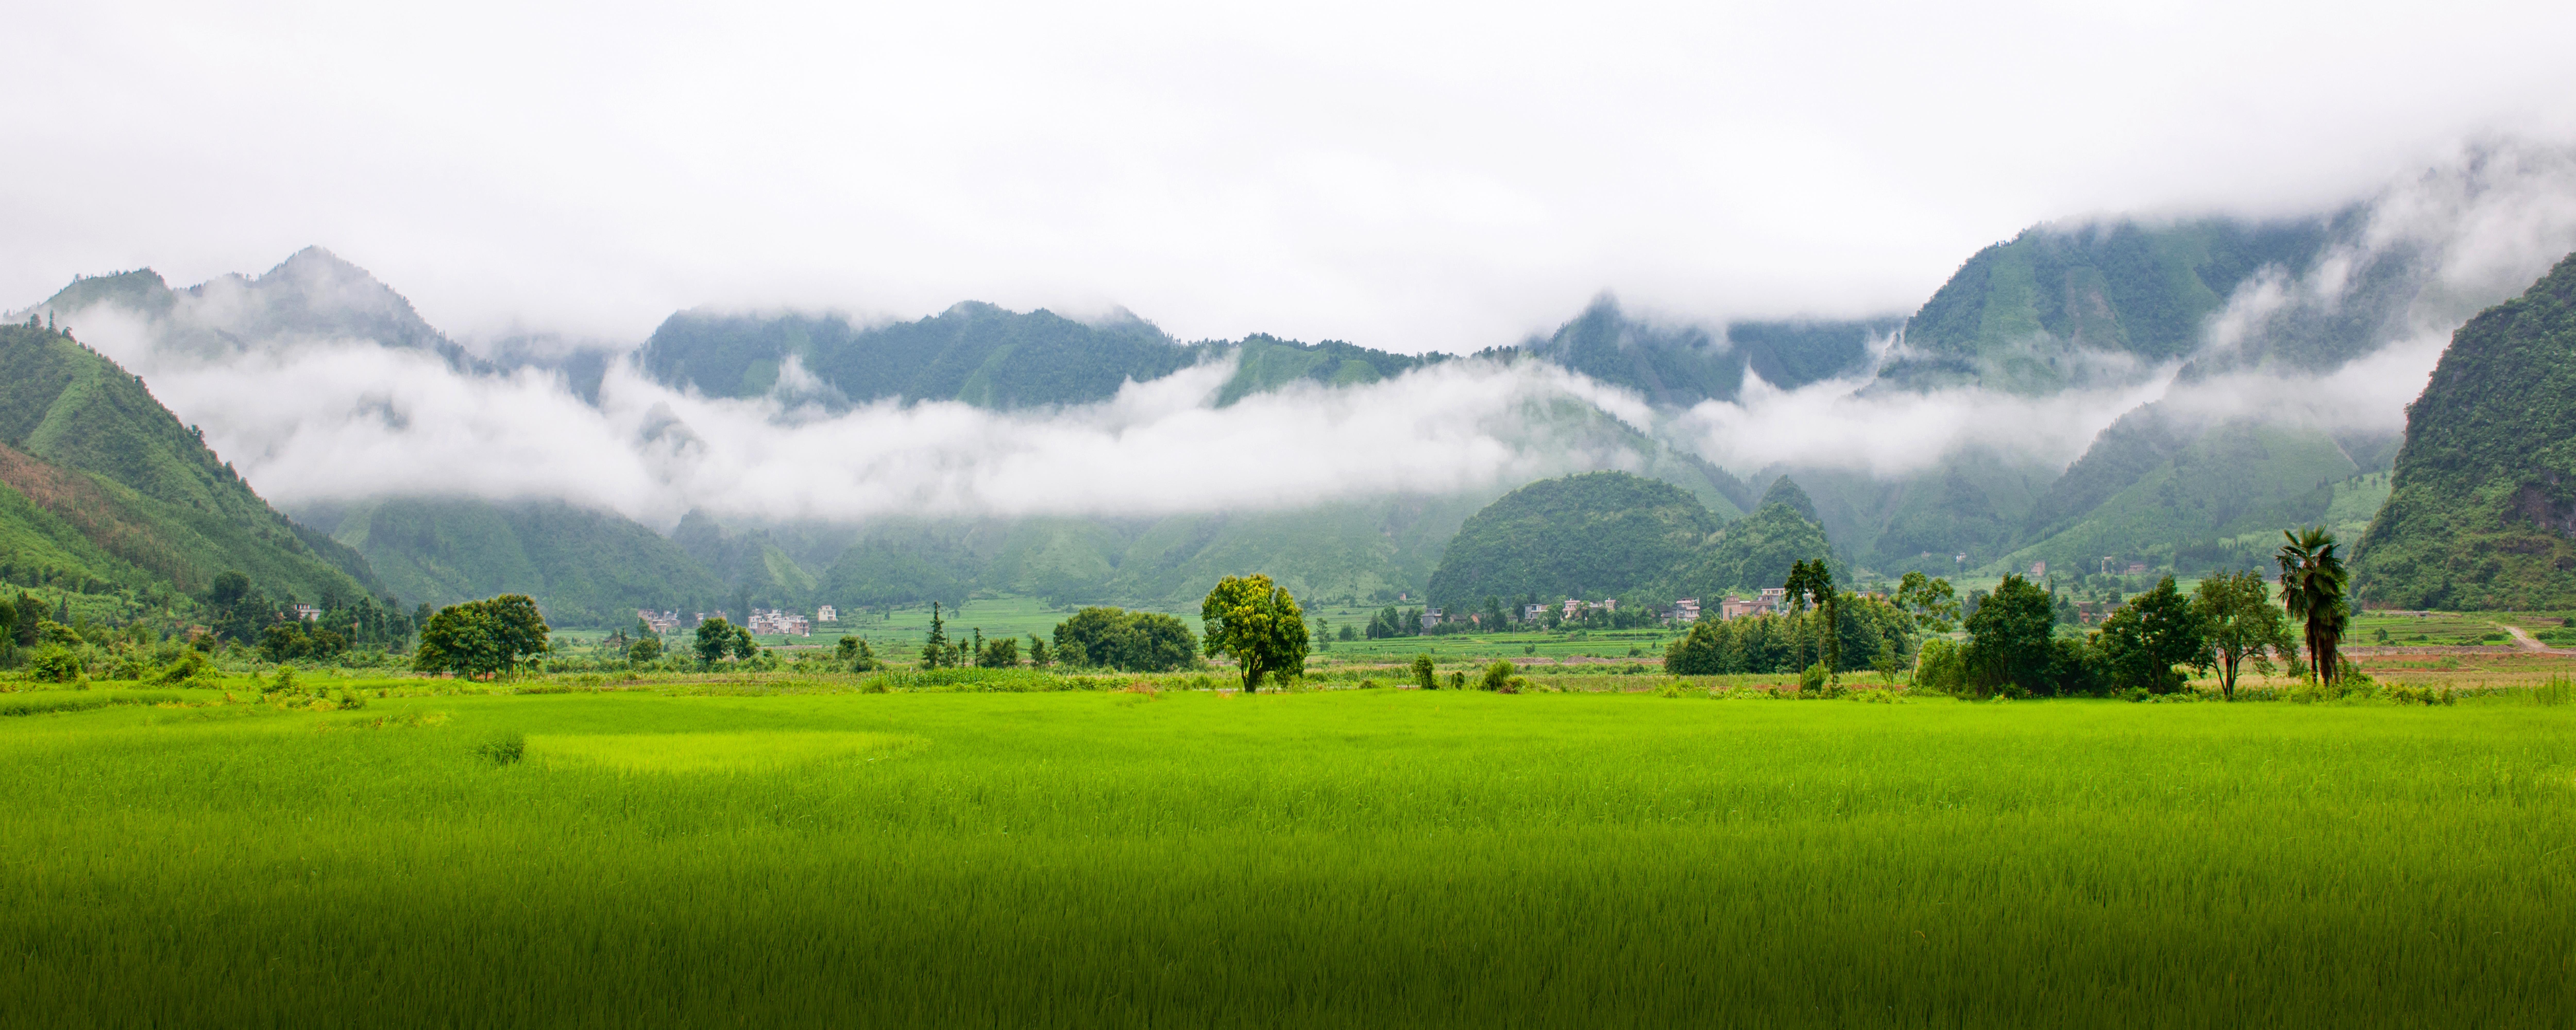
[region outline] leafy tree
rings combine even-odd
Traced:
[[[1308,648],[1307,632],[1301,608],[1289,592],[1275,585],[1265,574],[1240,577],[1230,576],[1221,579],[1202,602],[1202,620],[1206,633],[1204,644],[1206,655],[1230,654],[1237,661],[1246,693],[1257,691],[1263,678],[1270,675],[1302,676]]]
[[[2194,611],[2207,627],[2210,648],[2220,673],[2222,696],[2231,701],[2241,665],[2250,657],[2259,671],[2271,671],[2270,653],[2293,654],[2299,644],[2289,634],[2283,609],[2271,601],[2268,585],[2257,571],[2243,570],[2231,575],[2206,577],[2198,583],[2192,602]]]
[[[1508,660],[1497,660],[1487,667],[1480,679],[1479,684],[1480,689],[1492,692],[1504,691],[1510,688],[1510,681],[1520,673],[1518,667]]]
[[[1907,573],[1901,581],[1895,598],[1897,607],[1921,628],[1937,633],[1949,633],[1960,617],[1960,606],[1950,583],[1945,578],[1928,578],[1920,571]]]
[[[1028,635],[1029,645],[1028,652],[1030,664],[1034,668],[1046,668],[1055,660],[1046,641],[1033,633]]]
[[[871,671],[879,668],[879,663],[867,641],[856,636],[844,635],[837,641],[834,661],[853,672]]]
[[[658,636],[645,636],[634,641],[627,650],[627,656],[630,661],[638,665],[657,660],[661,655],[664,648]]]
[[[2206,620],[2178,590],[2173,576],[2167,575],[2154,588],[2135,597],[2103,621],[2096,643],[2114,685],[2141,686],[2158,695],[2182,689],[2186,679],[2175,670],[2178,665],[2207,668],[2209,649]]]
[[[1075,667],[1098,666],[1133,672],[1162,672],[1188,667],[1199,651],[1199,640],[1176,618],[1158,613],[1132,612],[1110,607],[1089,607],[1078,612],[1054,629],[1057,662]]]
[[[1000,637],[984,643],[977,653],[976,665],[985,668],[1016,668],[1019,664],[1018,643],[1016,637]]]
[[[711,666],[720,661],[733,649],[736,641],[735,629],[724,616],[718,615],[701,621],[696,628],[694,640],[694,651],[702,665]]]
[[[2321,682],[2330,686],[2338,679],[2336,644],[2349,618],[2349,609],[2345,595],[2348,573],[2336,550],[2338,545],[2332,533],[2318,526],[2294,531],[2284,530],[2285,543],[2274,555],[2281,570],[2281,598],[2290,618],[2304,621],[2304,634],[2311,667]]]
[[[2014,684],[2031,693],[2054,693],[2056,656],[2050,642],[2055,616],[2047,593],[2018,574],[2007,574],[1993,593],[1985,597],[1965,624],[1971,638],[1965,657],[1971,688],[1988,691]]]
[[[473,679],[515,672],[521,664],[546,650],[549,630],[533,600],[525,595],[509,594],[442,608],[423,625],[413,667],[421,671],[445,671]]]
[[[1430,654],[1418,654],[1411,664],[1410,671],[1412,677],[1418,687],[1425,690],[1438,690],[1438,682],[1436,674],[1436,665]]]
[[[12,642],[19,647],[33,647],[39,641],[41,624],[44,620],[42,602],[30,594],[21,591],[13,607],[8,629]]]
[[[733,627],[733,636],[730,646],[730,652],[736,660],[748,660],[757,656],[760,650],[756,640],[746,627]]]

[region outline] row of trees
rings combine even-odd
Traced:
[[[2191,672],[2217,671],[2222,696],[2233,699],[2243,669],[2272,673],[2275,657],[2331,686],[2345,673],[2335,645],[2349,620],[2348,576],[2331,533],[2310,528],[2285,532],[2286,543],[2276,551],[2281,590],[2277,604],[2265,577],[2251,569],[2206,578],[2186,597],[2170,575],[2105,618],[2099,629],[2083,639],[2057,635],[2057,616],[2047,592],[2019,575],[2011,575],[1966,618],[1969,639],[1963,648],[1943,639],[1926,644],[1917,667],[1917,683],[1981,696],[2008,690],[2046,696],[2140,689],[2156,694],[2179,691]],[[2304,641],[2307,662],[2296,660]]]

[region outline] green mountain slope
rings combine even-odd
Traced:
[[[1610,384],[1634,390],[1658,406],[1687,407],[1705,400],[1738,399],[1748,370],[1777,387],[1794,387],[1863,369],[1868,358],[1867,341],[1897,328],[1901,319],[1822,321],[1739,321],[1724,327],[1722,338],[1705,327],[1657,325],[1629,317],[1612,298],[1604,296],[1548,337],[1526,340],[1517,350]]]
[[[11,371],[0,383],[0,443],[54,468],[85,476],[87,485],[57,475],[48,486],[32,486],[44,477],[25,464],[12,488],[40,507],[51,499],[97,548],[185,593],[203,590],[221,572],[239,570],[270,596],[314,600],[382,592],[359,556],[308,535],[265,503],[189,429],[156,402],[138,379],[64,334],[25,325],[0,327],[0,367]]]
[[[2126,220],[2096,225],[2035,227],[1977,253],[1906,322],[1905,346],[1880,372],[1884,382],[1909,388],[1970,384],[2022,393],[2045,393],[2119,373],[2098,360],[2102,354],[2148,366],[2186,358],[2199,342],[2204,320],[2222,307],[2237,286],[2268,264],[2299,272],[2315,259],[2331,234],[2326,218],[2255,224],[2233,219],[2204,219],[2159,227]]]
[[[1512,491],[1467,519],[1444,553],[1427,589],[1430,603],[1465,609],[1493,596],[1509,601],[1526,595],[1550,601],[1566,597],[1618,595],[1664,582],[1720,528],[1720,521],[1692,494],[1671,485],[1622,472],[1604,471],[1539,481]]]
[[[536,598],[551,623],[575,626],[616,626],[630,622],[636,609],[714,610],[732,604],[726,584],[668,539],[623,516],[550,501],[496,503],[477,499],[410,497],[315,509],[305,513],[338,541],[363,554],[390,586],[403,598],[441,605],[504,593],[524,593]]]
[[[2059,517],[2040,525],[2045,534],[2006,557],[2002,566],[2016,569],[2036,560],[2080,573],[2097,571],[2105,556],[2121,567],[2134,560],[2187,572],[2242,567],[2253,558],[2222,542],[2236,537],[2274,538],[2282,527],[2322,523],[2335,501],[2337,484],[2367,472],[2333,436],[2322,431],[2247,420],[2231,420],[2137,445],[2120,460],[2145,462],[2145,468],[2100,503],[2071,518]]]
[[[1809,495],[1787,476],[1776,478],[1751,515],[1728,525],[1715,539],[1704,546],[1670,579],[1669,591],[1676,597],[1697,597],[1703,600],[1703,611],[1714,611],[1714,600],[1731,592],[1744,593],[1780,586],[1797,561],[1824,559],[1832,563],[1838,576],[1848,578],[1849,570],[1836,557]]]
[[[2576,255],[2569,256],[2522,295],[2477,315],[2455,333],[2421,397],[2410,406],[2405,440],[2396,461],[2390,497],[2371,525],[2355,559],[2356,588],[2366,600],[2405,607],[2554,609],[2576,607]]]

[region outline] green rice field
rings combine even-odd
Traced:
[[[595,677],[535,694],[435,693],[439,680],[346,681],[355,710],[285,709],[207,690],[0,696],[0,1024],[15,1026],[2001,1026],[2568,1025],[2576,983],[2576,707],[2506,691],[2445,706],[2042,702],[1718,700],[1704,694],[1329,690],[1245,697],[1204,691],[869,692],[777,677],[610,686]]]

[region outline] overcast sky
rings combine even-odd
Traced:
[[[2299,212],[2353,197],[2485,137],[2576,140],[2576,3],[2326,4],[1643,5],[1111,4],[522,5],[156,4],[17,4],[0,27],[0,120],[17,144],[0,175],[0,308],[38,301],[73,275],[151,265],[178,284],[266,268],[306,243],[322,244],[404,291],[433,323],[469,339],[524,328],[637,340],[677,307],[797,305],[915,318],[967,297],[1078,313],[1125,306],[1187,339],[1267,332],[1405,350],[1473,350],[1554,326],[1603,289],[1675,318],[1910,310],[1976,249],[2036,221],[2105,212]]]

